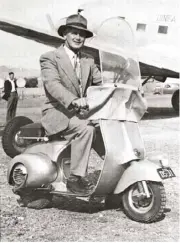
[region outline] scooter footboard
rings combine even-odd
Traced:
[[[143,160],[131,162],[131,165],[125,170],[116,187],[113,193],[116,194],[118,194],[122,192],[131,185],[139,181],[154,181],[161,182],[162,180],[159,175],[157,171],[157,169],[161,168],[161,165],[157,163],[152,162],[147,159],[145,159]]]
[[[8,170],[7,177],[9,184],[13,184],[12,178],[12,174],[14,169],[16,165],[21,164],[25,167],[27,175],[26,184],[25,182],[25,187],[39,187],[43,185],[44,184],[50,183],[56,179],[57,175],[57,167],[55,163],[51,161],[51,160],[47,155],[39,153],[35,154],[31,154],[25,153],[27,154],[22,154],[17,156],[11,160]]]

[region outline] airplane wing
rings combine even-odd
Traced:
[[[56,47],[62,43],[63,43],[63,39],[59,37],[55,36],[52,35],[52,33],[48,33],[47,30],[43,30],[37,29],[30,27],[24,26],[17,23],[8,21],[1,19],[0,20],[0,30],[13,34],[19,36],[23,37],[27,39],[33,40],[39,43],[43,43],[42,44],[54,47]]]
[[[2,19],[0,19],[0,30],[28,39],[33,40],[39,43],[50,46],[54,47],[58,47],[59,45],[63,43],[63,38],[57,36],[53,33],[46,30],[35,29],[34,27],[22,26],[24,25]],[[147,54],[147,51],[145,47],[144,50],[140,50],[139,52],[140,68],[142,77],[143,76],[159,76],[164,77],[179,78],[179,74],[180,73],[175,70],[170,68],[166,65],[163,66],[163,59],[159,59],[155,53],[153,59],[152,56],[152,51],[149,51],[150,55]],[[99,64],[99,54],[97,49],[87,45],[84,47],[84,51],[94,56],[95,60],[96,63]]]
[[[180,50],[178,51],[177,47],[171,45],[155,44],[148,45],[141,47],[139,47],[138,50],[139,59],[143,64],[142,66],[147,70],[144,72],[158,72],[162,74],[162,76],[166,76],[170,77],[170,76],[179,78],[180,68],[180,61],[179,52]]]

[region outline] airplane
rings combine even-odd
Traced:
[[[157,1],[155,5],[150,1],[144,2],[140,1],[122,0],[120,9],[116,6],[117,2],[111,8],[107,0],[85,4],[79,7],[78,11],[83,13],[83,14],[90,22],[91,29],[95,34],[98,26],[104,20],[111,17],[118,16],[126,20],[131,26],[134,31],[140,66],[141,76],[145,78],[142,83],[143,86],[151,77],[163,83],[168,78],[172,78],[179,79],[180,67],[180,46],[178,41],[180,36],[180,19],[179,15],[180,5],[176,0],[173,1],[178,5],[172,7],[164,5],[162,5],[163,0]],[[0,19],[0,30],[28,39],[33,40],[39,43],[56,48],[65,41],[57,35],[56,28],[49,14],[47,15],[47,19],[52,31],[50,31],[39,29],[29,26],[4,19]],[[96,64],[99,64],[99,56],[98,49],[87,42],[84,47],[84,51],[94,56]],[[172,105],[177,113],[179,110],[179,90],[172,95]],[[66,18],[59,20],[64,24]],[[153,12],[149,10],[154,5]]]

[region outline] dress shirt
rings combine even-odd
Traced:
[[[83,97],[82,83],[81,80],[81,66],[80,62],[79,53],[75,54],[73,51],[68,48],[69,47],[64,46],[65,51],[67,54],[70,60],[74,70],[78,79],[80,92],[80,96]]]
[[[15,92],[16,91],[14,79],[13,80],[9,79],[10,83],[11,81],[11,85],[12,87],[11,92]]]
[[[74,69],[75,65],[75,61],[77,61],[77,63],[80,63],[79,55],[74,53],[74,52],[64,45],[65,52],[66,52],[70,60],[73,67]]]

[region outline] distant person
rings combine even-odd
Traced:
[[[74,139],[71,145],[71,161],[70,176],[67,181],[67,188],[74,193],[85,193],[91,190],[92,186],[89,181],[85,180],[90,152],[93,140],[95,129],[87,120],[79,119],[75,108],[84,109],[88,107],[86,96],[87,88],[92,85],[97,85],[101,84],[101,74],[94,62],[93,57],[82,52],[81,50],[84,44],[86,38],[92,37],[93,33],[87,29],[87,20],[79,14],[75,14],[68,17],[66,21],[66,25],[59,26],[58,32],[60,36],[64,37],[65,43],[55,50],[42,55],[40,59],[42,78],[47,99],[43,111],[42,124],[46,131],[47,135],[53,135],[61,132],[67,140]]]
[[[17,106],[18,100],[17,86],[16,79],[13,72],[10,72],[9,75],[9,79],[5,80],[4,85],[4,93],[5,93],[2,98],[7,101],[7,107],[6,122],[10,121],[11,119],[15,117],[16,113]]]

